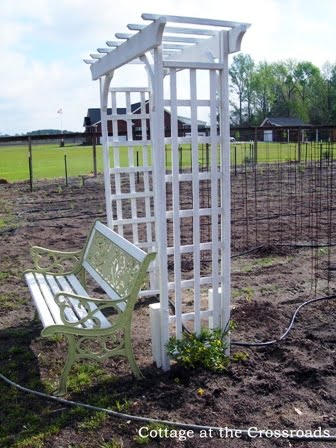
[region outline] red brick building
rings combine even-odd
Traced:
[[[100,108],[89,108],[83,124],[86,133],[91,133],[95,132],[97,136],[101,136],[101,113]],[[122,115],[126,113],[126,108],[117,108],[117,114],[121,116],[118,122],[118,135],[120,140],[126,139],[127,135],[127,125],[126,121],[122,119]],[[190,132],[191,130],[190,118],[182,117],[178,117],[178,132],[179,136],[183,136]],[[141,119],[135,119],[132,122],[132,136],[133,140],[142,139],[141,124]],[[165,108],[164,115],[165,137],[171,137],[171,119],[169,111],[168,112]],[[136,103],[131,105],[131,110],[134,115],[141,113],[141,103]],[[198,128],[199,132],[206,132],[206,122],[198,120]],[[109,136],[113,136],[112,121],[108,121],[108,130]],[[147,138],[150,138],[149,120],[147,120]],[[146,109],[147,114],[149,111],[149,105],[147,100]],[[112,115],[112,109],[108,108],[107,113]]]

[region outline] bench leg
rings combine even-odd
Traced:
[[[68,341],[68,353],[65,365],[62,372],[59,384],[59,388],[58,389],[54,394],[56,396],[61,396],[66,394],[67,388],[67,381],[68,375],[73,364],[76,359],[76,348],[75,339],[74,335],[70,335],[66,334],[65,336],[67,337]]]
[[[130,333],[129,331],[125,330],[124,341],[125,339],[125,351],[129,362],[133,373],[135,377],[139,379],[144,377],[141,372],[137,364],[135,359],[133,350],[132,345]]]

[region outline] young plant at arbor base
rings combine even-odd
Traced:
[[[169,340],[166,346],[167,348],[167,353],[169,357],[188,368],[195,368],[200,366],[215,372],[221,372],[226,371],[229,364],[229,359],[225,354],[227,347],[227,345],[224,340],[225,333],[220,329],[209,330],[203,328],[199,335],[192,333],[183,333],[182,337],[180,340],[173,336]]]

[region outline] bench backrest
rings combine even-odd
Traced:
[[[100,222],[96,221],[88,238],[84,252],[82,262],[84,268],[104,290],[111,299],[117,300],[125,297],[131,294],[136,282],[143,283],[149,263],[155,256],[155,254],[147,254],[139,248],[134,245]]]

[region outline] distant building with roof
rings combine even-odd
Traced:
[[[99,136],[101,135],[101,108],[89,108],[83,124],[86,133],[93,133],[93,132]],[[136,115],[141,113],[141,103],[135,103],[131,105],[131,111],[135,116],[134,120],[132,120],[132,136],[133,140],[142,139],[142,124],[141,119],[137,119]],[[127,140],[127,122],[121,117],[127,113],[126,108],[117,108],[117,115],[121,115],[117,122],[118,126],[118,140]],[[178,136],[184,136],[191,132],[191,119],[187,117],[178,116]],[[164,115],[165,137],[171,137],[171,119],[170,112],[165,109],[164,111]],[[199,134],[206,133],[207,125],[205,121],[197,120]],[[112,121],[108,121],[108,130],[109,136],[113,136],[113,132]],[[147,138],[150,138],[149,120],[146,120],[147,124]],[[149,104],[146,100],[146,113],[149,113]],[[112,109],[108,107],[107,112],[108,115],[112,115]],[[87,143],[92,143],[88,141]]]
[[[264,141],[272,142],[273,141],[298,141],[298,128],[300,131],[301,136],[300,138],[303,142],[305,139],[306,131],[311,128],[311,125],[304,122],[299,118],[293,117],[266,117],[259,126],[264,128],[268,128],[263,131],[263,137]]]

